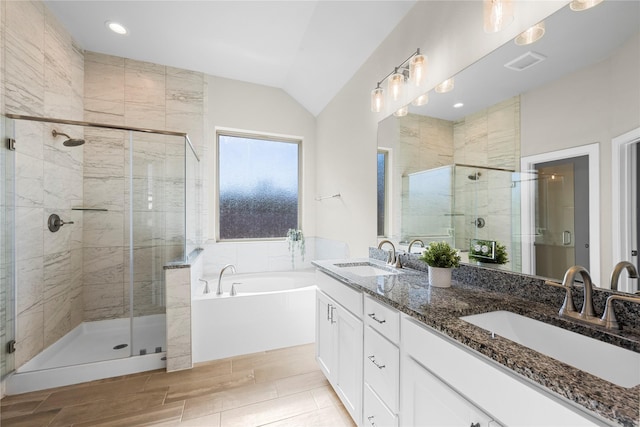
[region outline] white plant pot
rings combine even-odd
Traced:
[[[441,268],[428,266],[429,284],[434,287],[439,287],[443,288],[450,287],[451,283],[452,269],[450,268]]]

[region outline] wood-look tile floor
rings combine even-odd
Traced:
[[[314,355],[314,344],[247,355],[199,364],[190,370],[169,373],[159,370],[18,395],[8,396],[0,401],[0,423],[1,427],[24,426],[32,427],[87,426],[202,426],[213,427],[242,426],[296,427],[319,426],[335,427],[355,425],[317,365]]]

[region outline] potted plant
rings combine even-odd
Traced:
[[[419,259],[423,261],[428,265],[429,282],[431,286],[440,287],[451,287],[451,278],[452,268],[459,267],[460,257],[457,251],[446,242],[431,242]]]
[[[305,250],[305,239],[302,230],[298,229],[288,229],[286,237],[288,244],[288,249],[291,255],[292,270],[295,268],[295,252],[297,248],[300,253],[303,262],[304,262]]]
[[[469,261],[475,261],[478,265],[489,264],[498,264],[500,265],[505,264],[509,261],[506,246],[496,241],[480,240],[472,240],[469,255]]]

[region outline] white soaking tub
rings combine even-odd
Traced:
[[[203,294],[204,285],[200,284],[194,288],[192,300],[192,359],[195,363],[315,342],[315,274],[311,271],[274,272],[243,274],[235,274],[225,273],[222,283],[223,296],[216,296],[217,277],[209,281],[210,294]],[[237,296],[230,296],[231,284],[236,283]]]

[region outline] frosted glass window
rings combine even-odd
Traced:
[[[219,203],[219,240],[284,238],[289,228],[298,229],[299,209],[299,142],[281,141],[243,136],[218,134]]]
[[[377,155],[377,236],[386,236],[386,228],[385,230],[386,220],[387,192],[386,193],[387,183],[387,152],[379,151]]]

